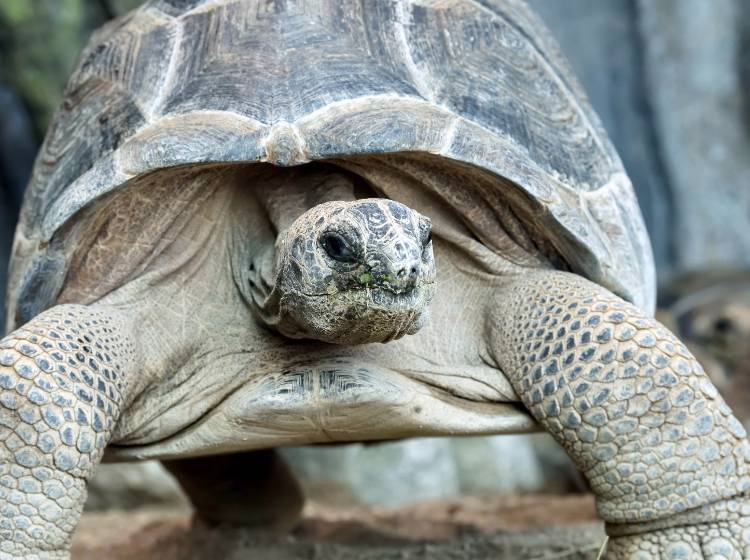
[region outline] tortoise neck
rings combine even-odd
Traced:
[[[312,208],[324,202],[340,200],[351,200],[375,196],[374,192],[361,184],[362,180],[348,172],[331,165],[314,163],[286,169],[270,168],[256,184],[255,190],[260,204],[273,227],[278,235],[287,230],[297,218]]]

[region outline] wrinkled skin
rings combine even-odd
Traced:
[[[69,304],[53,307],[0,342],[0,414],[2,441],[0,558],[66,558],[71,535],[85,497],[85,485],[108,443],[123,445],[139,409],[166,381],[179,380],[178,387],[213,379],[228,370],[232,380],[265,360],[282,372],[238,384],[215,411],[191,426],[199,439],[223,427],[235,435],[234,452],[210,468],[210,458],[170,463],[206,519],[285,527],[300,505],[299,493],[278,461],[263,448],[270,432],[241,432],[270,418],[283,422],[301,416],[295,406],[301,401],[307,424],[294,424],[293,433],[316,428],[321,418],[342,420],[341,431],[310,436],[309,441],[332,441],[336,432],[350,440],[396,433],[417,435],[447,419],[444,404],[458,402],[454,394],[418,401],[425,393],[376,360],[413,349],[412,343],[430,348],[432,361],[450,354],[455,340],[460,350],[480,353],[486,368],[509,381],[528,413],[560,442],[590,482],[611,538],[607,558],[750,558],[749,449],[744,430],[687,349],[659,323],[598,285],[570,273],[520,267],[498,277],[476,279],[445,262],[445,279],[437,274],[432,253],[451,255],[447,246],[431,239],[428,219],[400,203],[368,199],[327,202],[304,211],[276,237],[272,283],[259,273],[260,264],[232,255],[232,266],[218,266],[237,245],[234,241],[151,275],[130,291],[116,292],[92,305]],[[183,325],[221,325],[214,339],[202,329],[177,331],[173,318],[151,304],[137,307],[147,294],[161,290],[172,306],[194,297]],[[205,240],[187,229],[174,254],[221,240],[218,225]],[[488,404],[466,399],[452,413],[466,425]],[[422,325],[435,285],[448,290],[439,306],[438,320]],[[238,320],[248,310],[271,331],[255,334],[255,326]],[[412,432],[387,432],[390,420],[397,425],[413,420]],[[303,401],[306,379],[312,380],[314,399]],[[208,456],[219,441],[210,441],[200,453]],[[244,508],[230,507],[239,496],[246,503]],[[202,201],[202,220],[212,212]],[[230,473],[254,472],[248,480]],[[224,224],[224,210],[216,212],[218,224]],[[195,284],[210,269],[214,277]],[[253,344],[266,349],[254,355]],[[231,407],[238,398],[244,408]]]

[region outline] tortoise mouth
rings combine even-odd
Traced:
[[[340,289],[331,293],[317,294],[291,293],[281,298],[279,322],[277,328],[281,334],[294,338],[310,338],[324,342],[342,344],[360,344],[374,342],[388,342],[419,331],[427,321],[429,305],[433,297],[435,289],[434,283],[421,283],[410,290],[400,293],[378,286],[370,285],[364,288]]]
[[[354,286],[336,290],[331,292],[317,293],[300,293],[301,296],[311,298],[331,298],[351,296],[359,297],[363,294],[369,295],[369,299],[385,305],[390,304],[414,300],[415,304],[426,291],[433,292],[436,284],[436,281],[423,281],[411,288],[407,289],[395,289],[388,285],[372,285]]]
[[[380,306],[400,306],[405,304],[410,306],[420,304],[424,298],[423,292],[430,289],[430,285],[423,285],[407,291],[396,291],[383,287],[375,287],[367,289],[368,294],[371,301]]]

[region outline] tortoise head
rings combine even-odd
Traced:
[[[400,203],[385,199],[362,199],[353,201],[326,202],[312,208],[296,219],[288,229],[279,235],[276,245],[276,278],[272,300],[276,306],[273,327],[283,335],[295,338],[310,338],[333,343],[353,344],[369,342],[387,342],[418,331],[425,322],[429,303],[433,296],[436,274],[432,246],[430,219]]]

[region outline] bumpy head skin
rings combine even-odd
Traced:
[[[428,307],[434,293],[436,272],[432,248],[430,219],[400,203],[384,199],[363,199],[354,201],[335,201],[317,205],[303,214],[277,238],[275,284],[269,296],[265,297],[260,286],[255,286],[252,297],[262,320],[284,335],[293,338],[309,338],[331,343],[348,344],[390,341],[418,331],[426,323]]]

